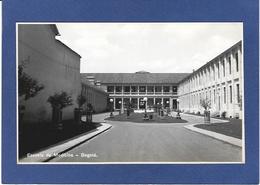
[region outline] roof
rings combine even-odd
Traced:
[[[135,83],[142,84],[155,84],[159,83],[164,84],[176,84],[180,82],[183,79],[191,73],[81,73],[81,78],[85,80],[87,76],[94,76],[96,80],[100,80],[102,84],[116,84],[114,83],[120,84],[131,83],[131,84]]]

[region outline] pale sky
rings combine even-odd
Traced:
[[[243,27],[242,23],[66,23],[62,24],[57,24],[61,36],[56,37],[82,56],[81,61],[81,72],[88,73],[132,73],[143,70],[150,72],[161,73],[191,73],[193,69],[197,69],[239,41],[243,39]]]

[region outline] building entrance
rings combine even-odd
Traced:
[[[139,109],[145,109],[145,104],[146,102],[142,99],[144,98],[140,98],[139,101]]]

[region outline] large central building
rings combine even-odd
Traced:
[[[151,73],[144,71],[140,71],[135,73],[88,73],[82,74],[83,80],[89,81],[98,86],[104,90],[109,94],[110,99],[113,99],[113,105],[114,109],[118,110],[122,108],[122,104],[124,106],[131,102],[133,109],[139,109],[150,108],[156,104],[160,104],[164,107],[168,107],[172,109],[177,109],[178,85],[180,81],[189,75],[188,73]],[[143,102],[145,96],[147,99],[147,103]]]
[[[203,109],[199,102],[203,99],[205,99],[210,102],[210,109],[212,114],[220,116],[224,114],[229,117],[242,117],[242,101],[243,93],[242,89],[243,85],[242,80],[243,62],[242,45],[242,41],[238,42],[192,73],[150,73],[145,71],[141,71],[134,73],[82,73],[81,76],[83,82],[92,83],[92,85],[96,85],[109,94],[108,103],[112,103],[115,110],[119,110],[127,106],[127,104],[131,102],[133,109],[139,109],[150,108],[156,105],[160,104],[162,107],[174,110],[178,108],[183,112],[198,113],[203,113]],[[145,96],[147,99],[147,103],[144,103]]]

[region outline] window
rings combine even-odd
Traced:
[[[216,92],[214,88],[214,104],[215,104]]]
[[[111,92],[110,93],[114,92],[114,86],[107,86],[107,92]]]
[[[240,95],[239,88],[239,84],[236,85],[237,91],[237,103],[240,103]]]
[[[219,67],[219,63],[217,63],[217,68],[218,78],[220,78],[220,72]]]
[[[223,88],[224,100],[224,104],[226,104],[226,87]]]
[[[121,93],[122,91],[122,86],[116,86],[116,93]]]
[[[139,86],[139,93],[145,93],[146,91],[146,86]]]
[[[147,88],[147,92],[151,94],[152,93],[154,92],[154,86],[148,86]]]
[[[228,59],[229,67],[229,74],[231,74],[231,57],[229,55]]]
[[[173,86],[172,89],[173,89],[173,93],[177,93],[177,86]]]
[[[136,93],[137,91],[137,86],[131,86],[131,91],[132,93]]]
[[[215,81],[215,69],[213,65],[213,71],[212,69],[213,73],[213,78]]]
[[[223,71],[223,77],[225,77],[225,61],[223,59],[222,63]]]
[[[170,92],[170,86],[163,86],[163,92],[167,92],[166,93]]]
[[[235,54],[236,66],[236,70],[238,73],[239,69],[239,64],[238,53]]]
[[[155,88],[155,92],[159,93],[160,92],[161,94],[162,88],[161,86],[156,86]]]
[[[232,86],[229,86],[230,90],[230,103],[232,103]]]
[[[124,92],[129,93],[130,93],[130,86],[124,86]]]

